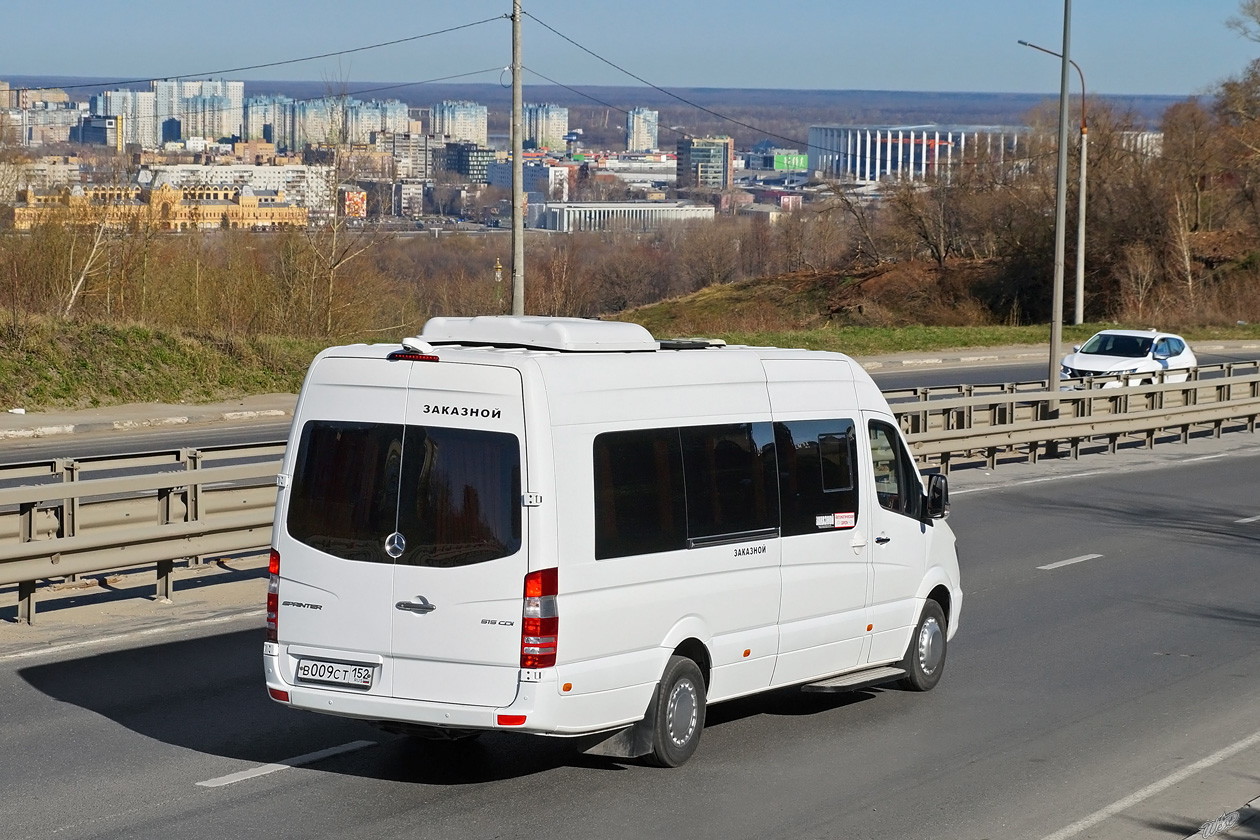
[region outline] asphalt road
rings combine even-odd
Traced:
[[[113,432],[100,432],[43,438],[6,440],[0,450],[0,465],[24,463],[65,457],[82,458],[188,447],[199,448],[284,440],[288,436],[290,421],[286,419],[152,428]],[[1046,363],[1025,360],[1018,362],[986,362],[974,364],[917,364],[884,367],[871,371],[874,381],[884,391],[909,388],[1033,381],[1046,378]],[[1215,364],[1228,361],[1248,361],[1257,357],[1254,349],[1227,352],[1198,352],[1203,364]]]
[[[1260,547],[1260,446],[1248,435],[1233,450],[1154,463],[1124,453],[1081,463],[1081,475],[1017,468],[957,481],[951,521],[958,535],[966,601],[943,681],[931,694],[873,690],[835,698],[786,690],[713,707],[697,756],[680,770],[665,770],[579,754],[569,742],[495,734],[453,750],[383,734],[361,724],[285,709],[266,700],[261,676],[259,620],[174,632],[158,643],[132,649],[125,644],[18,659],[0,657],[0,701],[6,758],[0,769],[0,821],[5,838],[444,838],[895,838],[1189,837],[1207,820],[1260,794],[1260,614],[1255,561]],[[346,753],[223,784],[232,775],[343,744],[358,747]],[[1251,823],[1229,837],[1259,837]]]
[[[883,391],[908,388],[948,386],[962,384],[985,385],[1046,380],[1048,372],[1048,358],[1039,360],[1025,359],[1018,362],[997,362],[962,365],[948,365],[938,366],[919,364],[904,366],[900,369],[886,368],[872,371],[872,376]],[[1212,365],[1230,362],[1254,361],[1258,356],[1254,349],[1226,352],[1199,351],[1197,355],[1201,365]]]

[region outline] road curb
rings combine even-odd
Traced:
[[[93,420],[75,423],[56,423],[9,429],[0,429],[0,440],[26,440],[85,433],[153,429],[221,422],[236,422],[250,420],[277,419],[291,416],[292,412],[284,409],[255,409],[249,410],[216,411],[199,414],[183,414],[120,420]]]

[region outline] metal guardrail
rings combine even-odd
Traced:
[[[61,459],[0,468],[0,483],[35,480],[39,483],[0,489],[0,585],[18,584],[18,621],[34,623],[36,582],[52,578],[72,580],[79,575],[155,564],[158,598],[171,598],[174,562],[185,559],[196,564],[205,556],[261,549],[269,545],[276,495],[275,479],[285,444],[272,442],[255,445],[155,452],[138,455],[71,460]]]
[[[1123,438],[1137,437],[1150,449],[1159,435],[1174,432],[1180,441],[1187,442],[1193,428],[1208,428],[1218,437],[1226,423],[1237,420],[1253,433],[1260,410],[1260,362],[1232,363],[1196,368],[1185,381],[1171,382],[1162,374],[1065,380],[1058,391],[1048,391],[1046,381],[894,391],[886,393],[915,456],[925,466],[937,466],[945,473],[959,459],[983,459],[989,468],[995,468],[1002,453],[1015,453],[1036,464],[1040,451],[1055,452],[1060,444],[1067,445],[1072,458],[1078,458],[1082,445],[1101,440],[1114,453]]]
[[[171,450],[138,455],[49,461],[0,468],[0,485],[28,482],[0,490],[0,585],[18,584],[19,620],[33,623],[37,581],[151,565],[156,567],[158,597],[170,598],[174,562],[185,559],[195,564],[203,556],[264,549],[269,545],[276,493],[274,480],[286,444],[274,442],[247,446]],[[1150,448],[1159,434],[1174,430],[1181,441],[1188,440],[1192,427],[1207,427],[1218,437],[1225,423],[1242,420],[1253,433],[1260,410],[1260,361],[1199,368],[1185,382],[1167,382],[1159,375],[1149,384],[1131,385],[1101,378],[1068,382],[1069,390],[1049,391],[1045,382],[912,389],[885,392],[915,455],[925,465],[946,472],[961,459],[981,459],[994,468],[1003,452],[1037,462],[1040,450],[1066,445],[1075,459],[1086,442],[1102,440],[1113,453],[1123,438],[1136,436]]]

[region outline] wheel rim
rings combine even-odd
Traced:
[[[683,747],[691,740],[696,728],[699,702],[695,686],[689,679],[683,679],[676,683],[671,691],[667,705],[666,728],[669,739],[675,747]]]
[[[940,665],[944,656],[944,638],[940,624],[935,617],[930,616],[924,622],[919,632],[917,651],[920,670],[926,675],[933,675]]]

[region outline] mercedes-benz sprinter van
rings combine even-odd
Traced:
[[[270,696],[297,708],[369,721],[391,731],[454,739],[500,729],[554,736],[607,735],[593,750],[676,767],[695,751],[709,704],[785,686],[834,692],[894,681],[925,691],[940,679],[962,599],[944,475],[921,479],[885,399],[859,364],[839,353],[735,346],[704,340],[658,341],[639,325],[562,317],[434,318],[400,346],[363,345],[329,348],[313,361],[302,389],[281,474],[273,536],[264,665]]]

